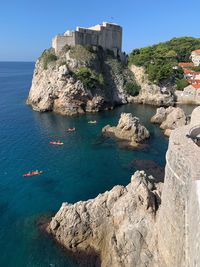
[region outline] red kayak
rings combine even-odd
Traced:
[[[53,145],[63,145],[65,143],[58,141],[50,141],[49,143]]]
[[[35,175],[39,175],[43,173],[44,172],[40,171],[36,170],[37,171],[32,171],[28,173],[23,174],[24,177],[34,176]]]

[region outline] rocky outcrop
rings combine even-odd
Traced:
[[[188,104],[199,105],[200,103],[200,90],[199,88],[195,88],[195,85],[191,85],[191,84],[189,85],[183,89],[183,91],[176,90],[175,92],[176,102],[180,104]]]
[[[132,176],[130,184],[126,186],[116,186],[111,190],[99,195],[94,199],[86,201],[81,201],[74,204],[63,203],[59,211],[52,219],[47,228],[48,232],[52,234],[56,240],[69,250],[78,253],[79,250],[89,251],[91,249],[96,251],[100,254],[101,262],[101,267],[141,267],[145,266],[150,267],[156,267],[156,249],[154,237],[154,229],[156,212],[159,204],[161,195],[160,184],[155,184],[152,176],[148,176],[142,171],[138,171]]]
[[[160,124],[160,128],[164,130],[164,134],[168,136],[170,136],[171,132],[175,129],[179,127],[183,126],[187,124],[187,118],[184,112],[181,108],[177,107],[169,107],[166,109],[162,107],[160,108],[158,108],[155,115],[151,118],[151,122]]]
[[[108,125],[106,126],[102,129],[102,133],[105,135],[113,135],[117,138],[124,140],[127,140],[131,146],[136,146],[140,143],[142,142],[150,136],[149,132],[144,126],[140,124],[140,122],[139,118],[135,117],[130,113],[122,113],[119,121],[117,127]]]
[[[81,114],[87,112],[96,112],[101,110],[110,109],[117,105],[127,103],[127,99],[128,95],[124,89],[124,85],[134,79],[132,74],[127,67],[114,56],[99,48],[94,49],[90,47],[84,47],[79,45],[72,48],[68,47],[64,49],[57,55],[55,55],[54,49],[46,50],[36,62],[34,74],[31,87],[27,101],[27,104],[31,105],[34,110],[42,112],[49,111],[53,111],[65,115],[70,115]]]
[[[142,171],[138,171],[132,176],[131,181],[126,187],[122,186],[116,186],[108,192],[101,194],[94,199],[73,204],[64,203],[58,212],[52,219],[47,228],[47,231],[52,234],[55,239],[70,251],[77,253],[80,251],[95,251],[100,257],[102,267],[161,267],[183,266],[196,267],[200,265],[200,176],[200,167],[197,163],[200,156],[200,152],[199,147],[190,136],[199,135],[200,129],[200,109],[199,107],[193,111],[190,124],[175,130],[170,137],[168,150],[166,155],[165,179],[164,184],[158,183],[156,185],[155,180],[152,176],[148,176]]]
[[[174,97],[173,92],[174,88],[171,86],[159,86],[150,82],[148,79],[148,77],[145,73],[145,71],[144,67],[139,67],[131,64],[130,69],[133,73],[135,77],[137,84],[140,85],[141,89],[138,96],[130,98],[130,101],[138,103],[149,104],[159,106],[170,106],[174,105]]]

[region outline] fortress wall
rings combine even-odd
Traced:
[[[72,36],[57,35],[52,41],[52,46],[55,50],[55,52],[56,54],[60,52],[62,48],[66,45],[69,45],[74,46],[75,44],[75,39],[74,34],[73,32]]]
[[[86,31],[87,32],[82,31],[78,32],[77,30],[75,33],[75,42],[76,44],[85,45],[93,45],[97,46],[98,44],[98,34],[94,33],[92,34]]]
[[[191,184],[190,192],[190,197],[188,203],[188,222],[189,220],[188,227],[188,248],[187,246],[188,252],[188,262],[187,267],[196,267],[200,266],[200,213],[198,212],[200,208],[200,180],[197,180],[192,183]]]
[[[162,203],[158,215],[157,229],[158,231],[158,249],[162,259],[163,259],[162,266],[167,267],[175,266],[176,267],[197,267],[200,262],[200,238],[196,238],[200,236],[200,207],[199,202],[200,188],[199,184],[200,180],[200,166],[199,162],[200,156],[200,148],[191,139],[186,137],[192,126],[190,125],[175,130],[170,137],[168,152],[167,152],[166,157],[165,180],[162,195]]]
[[[101,45],[104,49],[108,49],[112,50],[113,48],[117,48],[120,52],[122,48],[122,29],[117,27],[118,28],[103,28],[99,37],[99,45]]]
[[[67,34],[63,35],[57,35],[52,41],[52,47],[55,48],[56,53],[59,53],[63,46],[67,44],[73,46],[77,44],[84,45],[88,45],[101,46],[105,49],[116,50],[120,52],[121,52],[122,46],[122,27],[119,26],[114,24],[107,23],[103,23],[103,25],[97,25],[93,27],[89,28],[85,28],[77,27],[77,30],[73,32],[70,32],[71,36]]]

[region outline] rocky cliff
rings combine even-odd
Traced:
[[[65,46],[58,55],[55,55],[54,49],[46,50],[36,62],[32,84],[27,101],[27,104],[31,105],[34,110],[42,112],[47,111],[53,111],[65,115],[81,114],[87,112],[94,112],[106,109],[110,109],[119,104],[127,103],[128,95],[125,89],[128,86],[133,89],[136,85],[133,74],[130,71],[119,59],[115,57],[112,51],[104,51],[103,49],[95,47],[77,45],[74,47]]]
[[[198,139],[200,132],[200,107],[193,111],[191,118],[191,124],[179,128],[173,131],[170,137],[168,150],[166,156],[165,180],[163,185],[159,183],[155,183],[155,179],[151,176],[148,177],[144,172],[137,172],[132,176],[131,181],[126,187],[122,186],[115,186],[111,191],[101,194],[92,200],[78,202],[74,204],[64,203],[58,212],[52,219],[46,230],[53,235],[55,239],[69,250],[74,252],[95,250],[100,258],[102,267],[162,267],[170,267],[174,266],[181,267],[198,267],[200,263],[200,179],[200,170],[198,162],[200,155]],[[98,266],[94,262],[94,266]]]
[[[100,256],[102,267],[128,267],[135,266],[139,267],[148,266],[155,266],[156,257],[154,256],[156,249],[154,238],[153,239],[156,212],[160,201],[160,191],[159,184],[155,185],[153,177],[149,177],[143,172],[138,171],[132,176],[131,181],[126,187],[122,186],[115,186],[112,190],[99,195],[94,199],[86,201],[81,201],[73,205],[67,203],[63,203],[59,211],[52,220],[48,227],[48,231],[55,237],[57,241],[73,252],[85,251],[89,254],[89,250],[95,250]]]
[[[130,69],[133,73],[135,77],[137,83],[141,88],[141,89],[138,96],[132,97],[131,98],[132,102],[147,104],[149,104],[159,106],[169,106],[174,105],[174,96],[173,91],[174,89],[170,86],[164,86],[153,84],[153,83],[149,81],[148,76],[145,72],[145,68],[144,67],[140,67],[132,64],[130,67]]]

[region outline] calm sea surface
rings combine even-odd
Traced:
[[[25,103],[31,83],[34,63],[8,63],[0,62],[0,249],[0,266],[5,267],[65,267],[77,267],[76,263],[69,258],[63,250],[59,247],[48,237],[41,234],[36,224],[37,219],[43,215],[58,211],[62,202],[74,202],[94,197],[100,193],[110,189],[117,184],[126,185],[130,180],[131,175],[136,168],[129,166],[134,159],[151,159],[161,166],[165,166],[165,153],[167,149],[168,141],[163,135],[158,126],[150,124],[149,120],[156,110],[152,106],[130,105],[122,106],[111,111],[71,118],[64,117],[51,113],[40,113],[32,111]],[[107,138],[101,138],[101,128],[107,124],[116,124],[121,112],[130,112],[139,117],[150,131],[151,135],[147,148],[143,150],[131,150],[121,149],[116,142]],[[44,170],[43,175],[26,178],[22,174],[35,169]],[[49,141],[54,139],[61,139],[65,145],[58,147],[49,145]],[[66,133],[67,127],[76,127],[77,131],[73,133]],[[97,120],[98,124],[94,125],[86,123],[90,120]],[[188,107],[187,113],[191,111],[192,107]]]

